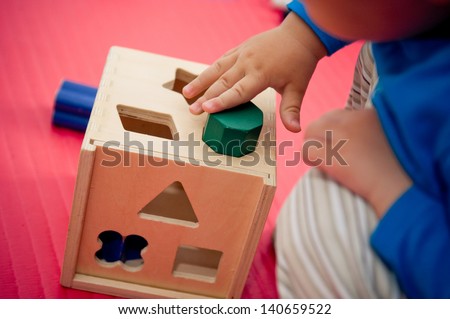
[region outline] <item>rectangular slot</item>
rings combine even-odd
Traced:
[[[123,105],[117,105],[117,110],[124,129],[128,131],[139,133],[172,140],[176,139],[176,129],[172,117],[168,114],[161,113],[148,110],[145,110]]]

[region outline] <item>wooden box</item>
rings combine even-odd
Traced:
[[[81,150],[78,172],[61,279],[61,284],[68,287],[132,298],[146,297],[193,298],[237,298],[241,295],[256,248],[273,199],[276,185],[275,144],[275,94],[270,88],[252,100],[264,113],[264,123],[256,151],[239,158],[214,153],[201,139],[202,132],[207,115],[193,116],[188,109],[188,103],[180,93],[182,86],[190,80],[191,74],[199,74],[206,66],[201,64],[114,46],[109,53]]]

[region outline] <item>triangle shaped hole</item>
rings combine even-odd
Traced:
[[[194,228],[198,227],[198,220],[187,195],[181,182],[177,181],[171,184],[166,188],[157,196],[141,209],[138,214],[141,218],[156,221],[179,225]]]

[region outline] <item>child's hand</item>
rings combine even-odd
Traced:
[[[318,167],[343,185],[364,198],[373,206],[377,215],[381,218],[389,208],[413,183],[400,165],[387,140],[380,124],[376,111],[372,108],[358,111],[338,110],[329,112],[310,125],[305,133],[305,141],[319,141],[324,147],[318,147],[308,149],[308,153],[302,155],[309,157],[304,159],[309,161],[321,159],[322,164]],[[338,142],[347,141],[338,151],[340,163],[335,158],[330,164],[330,149],[337,148]],[[330,133],[326,134],[326,130],[332,132],[332,141]],[[332,143],[328,147],[324,146],[328,143]]]
[[[309,27],[295,14],[291,12],[279,27],[253,37],[234,49],[228,52],[209,67],[190,83],[183,88],[183,93],[186,98],[192,98],[206,90],[203,96],[190,106],[190,111],[194,114],[199,114],[204,111],[212,113],[236,106],[250,100],[268,87],[272,87],[283,96],[280,107],[281,118],[286,128],[294,132],[300,131],[300,108],[306,88],[318,61],[327,53],[324,46]]]

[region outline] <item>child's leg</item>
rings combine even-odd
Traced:
[[[280,296],[284,298],[397,298],[403,296],[392,274],[384,265],[370,247],[369,238],[378,221],[371,207],[361,198],[328,177],[317,169],[311,169],[295,187],[282,208],[277,223],[275,238],[275,246],[277,258],[277,277]],[[353,87],[347,104],[348,108],[356,109],[371,107],[369,96],[377,81],[377,77],[369,45],[365,45],[362,49],[356,66]]]
[[[277,276],[279,293],[282,298],[399,298],[401,294],[394,277],[385,267],[369,246],[369,237],[377,222],[376,217],[371,208],[365,201],[329,178],[317,169],[311,169],[296,186],[286,201],[278,218],[275,236],[275,246],[277,258]]]

